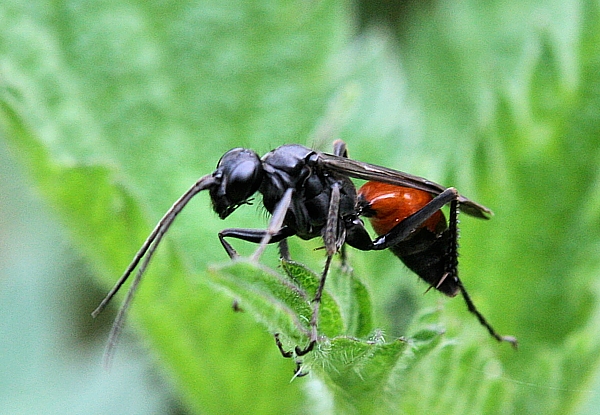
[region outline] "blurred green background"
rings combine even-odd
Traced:
[[[592,1],[430,1],[426,2],[262,1],[26,1],[6,0],[0,4],[0,290],[0,414],[317,413],[365,412],[427,414],[596,414],[600,405],[600,310],[598,301],[600,260],[600,3]],[[433,292],[422,296],[425,286],[388,252],[349,252],[355,274],[368,288],[373,304],[373,330],[381,328],[388,342],[431,324],[446,331],[427,347],[406,352],[397,362],[379,367],[387,378],[373,396],[352,395],[329,376],[326,354],[307,378],[292,380],[293,362],[281,358],[269,333],[253,313],[234,313],[218,278],[206,271],[228,262],[215,234],[224,227],[261,227],[268,221],[260,208],[243,207],[223,223],[210,210],[207,194],[199,196],[181,215],[153,261],[134,305],[110,372],[102,368],[103,349],[116,305],[96,321],[88,317],[166,209],[200,176],[211,172],[220,156],[234,146],[250,147],[262,154],[283,143],[296,142],[327,151],[338,136],[348,143],[351,157],[421,175],[449,186],[495,210],[494,219],[486,222],[461,216],[460,273],[476,304],[499,332],[519,337],[519,352],[493,341],[466,310],[461,299],[448,300]],[[316,270],[323,264],[318,241],[292,242],[292,256]],[[277,268],[276,251],[270,248],[262,262]],[[254,247],[236,244],[244,255]]]

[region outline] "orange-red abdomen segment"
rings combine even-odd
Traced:
[[[384,183],[371,181],[364,184],[359,190],[358,195],[359,199],[368,202],[368,209],[374,214],[369,219],[375,231],[378,235],[383,235],[387,233],[395,226],[409,216],[418,211],[434,198],[428,193],[421,190]],[[436,232],[441,221],[445,222],[444,214],[440,211],[436,211],[430,218],[426,220],[422,226],[426,228],[432,232]]]

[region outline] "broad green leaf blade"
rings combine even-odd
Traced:
[[[290,282],[274,271],[250,262],[239,260],[232,265],[227,265],[212,269],[209,274],[213,283],[218,287],[225,290],[238,302],[241,309],[252,314],[256,320],[263,323],[271,333],[282,333],[299,341],[305,341],[309,333],[308,323],[312,312],[311,302],[312,296],[307,295],[303,288]]]
[[[441,342],[440,330],[432,327],[421,330],[412,337],[405,339],[390,339],[386,341],[380,331],[375,331],[374,335],[367,339],[361,339],[350,337],[338,337],[319,345],[314,355],[306,359],[306,365],[302,368],[310,368],[323,376],[325,383],[330,385],[338,410],[362,413],[385,413],[396,412],[398,408],[398,396],[401,392],[404,381],[410,374],[410,370],[421,362]]]
[[[301,264],[292,261],[282,260],[281,263],[285,276],[257,264],[239,259],[234,264],[213,268],[210,273],[211,280],[218,288],[223,289],[239,303],[242,309],[247,309],[254,317],[258,321],[263,323],[271,333],[281,333],[284,338],[291,339],[300,345],[307,341],[310,331],[310,322],[313,311],[313,298],[321,277]],[[321,303],[319,310],[318,327],[319,336],[333,337],[346,334],[344,323],[338,304],[326,289],[322,296]]]
[[[360,338],[366,338],[373,330],[373,323],[372,312],[373,308],[370,293],[365,285],[345,263],[340,267],[333,266],[328,276],[326,287],[338,302],[346,330],[344,334]]]
[[[384,396],[389,387],[394,387],[392,380],[392,371],[408,347],[407,343],[399,340],[388,343],[368,342],[350,338],[336,338],[330,343],[330,348],[327,352],[329,358],[324,363],[325,379],[333,384],[332,390],[339,391],[336,397],[340,408],[346,407],[350,408],[355,407],[363,413],[369,413],[383,403],[377,399]]]
[[[345,333],[346,331],[339,306],[335,300],[329,293],[326,287],[321,298],[321,304],[319,310],[319,325],[318,330],[326,336],[331,337]],[[293,281],[307,294],[308,298],[311,302],[315,295],[318,286],[319,286],[321,277],[303,265],[292,261],[282,260],[281,263],[284,271],[292,281]],[[305,321],[310,321],[311,314],[301,316]]]
[[[296,360],[302,373],[312,373],[323,378],[333,392],[338,409],[359,410],[366,413],[377,410],[394,408],[393,393],[397,391],[403,377],[440,342],[440,333],[438,328],[422,329],[408,340],[397,339],[386,342],[379,331],[369,338],[350,337],[344,331],[342,315],[330,293],[324,292],[319,317],[319,340],[313,352]],[[312,310],[311,302],[321,277],[297,262],[285,260],[281,262],[285,276],[251,262],[236,260],[233,264],[219,267],[211,270],[211,281],[237,300],[243,311],[252,315],[257,321],[263,323],[271,333],[280,333],[284,348],[291,350],[297,345],[306,344]],[[356,291],[367,298],[352,297],[353,308],[358,309],[370,300],[363,285]],[[431,315],[427,312],[419,320],[419,324],[431,319]],[[353,290],[358,284],[350,279],[350,286]],[[339,293],[340,281],[333,288]],[[379,400],[382,396],[386,396],[385,402]]]
[[[363,337],[367,335],[373,327],[372,310],[372,304],[370,295],[365,285],[352,274],[350,276],[352,285],[351,287],[351,291],[354,301],[350,300],[344,303],[346,304],[350,304],[353,308],[347,313],[353,317],[349,326],[349,333],[354,333],[355,336],[359,337]]]

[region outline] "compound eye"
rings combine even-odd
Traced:
[[[259,172],[261,165],[249,160],[247,160],[236,165],[229,173],[228,177],[225,177],[225,190],[227,198],[233,203],[239,203],[244,201],[255,193],[260,183],[260,176]]]

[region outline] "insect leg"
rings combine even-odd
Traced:
[[[231,259],[238,257],[238,254],[231,244],[224,239],[228,237],[239,239],[255,243],[261,243],[268,234],[268,231],[263,229],[253,229],[231,228],[220,231],[218,235],[221,243]],[[287,251],[287,244],[286,240],[289,236],[293,236],[295,232],[288,227],[284,227],[275,234],[271,235],[268,243],[275,243],[279,242],[280,253],[283,258],[289,258],[289,251],[287,256],[282,255]],[[283,349],[279,337],[278,333],[275,335],[276,343],[283,356],[286,357],[291,357],[292,353],[290,351],[288,356]],[[237,300],[234,300],[233,306],[235,311],[240,310]]]
[[[275,333],[274,337],[277,346],[280,352],[284,358],[289,358],[293,357],[293,352],[285,350],[282,343],[280,339],[280,333]],[[296,367],[294,371],[294,377],[301,377],[305,376],[309,373],[302,371],[302,364],[301,360],[296,360]]]
[[[292,188],[288,188],[274,210],[266,232],[261,241],[259,246],[251,257],[252,260],[257,260],[260,256],[273,236],[279,233],[283,226],[283,223],[291,203],[294,190]]]
[[[232,259],[238,256],[236,250],[223,238],[228,237],[232,237],[260,244],[251,258],[255,260],[259,258],[268,243],[278,242],[296,233],[289,228],[282,225],[290,205],[293,192],[291,188],[286,191],[276,207],[268,227],[266,230],[244,229],[228,229],[224,230],[219,233],[219,238],[225,250]]]
[[[333,144],[333,154],[339,157],[348,158],[348,152],[346,143],[340,139],[336,139]],[[341,267],[343,272],[347,273],[351,272],[351,268],[348,263],[347,252],[345,242],[340,249]]]
[[[453,201],[457,201],[458,197],[458,191],[454,188],[448,188],[437,196],[421,209],[402,221],[386,234],[375,239],[372,244],[371,250],[383,250],[395,245],[409,237],[422,224],[445,205]]]
[[[283,345],[280,339],[280,333],[275,333],[274,336],[276,344],[279,350],[284,358],[290,358],[293,356],[293,352],[285,350]]]
[[[313,349],[316,343],[318,336],[317,327],[320,305],[326,279],[330,266],[333,255],[337,252],[338,246],[338,229],[339,215],[340,193],[340,185],[336,183],[332,185],[332,190],[329,208],[327,221],[323,237],[327,254],[325,266],[317,289],[313,301],[313,309],[310,323],[311,329],[310,342],[303,350],[296,346],[295,351],[297,356],[305,355]]]
[[[516,350],[518,347],[518,341],[516,337],[512,336],[505,336],[498,334],[495,330],[491,325],[477,309],[474,304],[463,285],[461,281],[457,277],[458,286],[467,306],[468,310],[477,317],[478,321],[487,329],[491,336],[500,342],[509,342]]]
[[[518,346],[518,342],[516,338],[512,336],[503,336],[498,333],[478,310],[474,304],[458,276],[457,268],[457,249],[458,245],[457,241],[458,235],[457,225],[458,221],[458,201],[454,200],[451,204],[450,208],[449,227],[452,237],[451,247],[449,249],[449,255],[454,255],[455,260],[450,265],[451,268],[447,270],[446,274],[454,278],[468,309],[488,331],[490,335],[500,342],[508,342],[516,349]]]
[[[339,139],[334,141],[333,146],[333,153],[335,156],[347,158],[348,156],[347,146],[345,142],[343,140]]]
[[[279,242],[278,247],[280,258],[281,258],[290,262],[291,258],[288,243],[287,244],[287,239],[283,239]]]
[[[231,228],[220,231],[218,235],[221,243],[230,258],[236,258],[238,255],[237,251],[233,248],[231,244],[224,239],[229,237],[255,243],[261,243],[266,236],[268,236],[268,231],[263,229],[253,229]],[[271,235],[268,243],[283,243],[285,239],[296,234],[293,230],[286,226],[285,226],[276,233]]]

